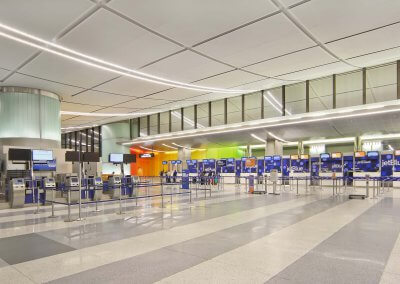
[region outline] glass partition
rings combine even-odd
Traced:
[[[244,103],[245,109],[245,121],[247,121],[261,119],[261,92],[255,92],[257,93],[247,94],[245,96],[245,105]]]
[[[169,111],[165,112],[162,112],[160,115],[160,133],[168,133],[169,131]]]
[[[263,94],[264,102],[264,118],[269,118],[273,117],[282,116],[282,87],[272,89],[264,91],[264,96]]]
[[[307,112],[306,111],[306,83],[304,82],[303,82],[291,85],[287,85],[285,91],[285,107],[286,115],[298,114]]]
[[[191,107],[185,107],[184,110],[184,130],[194,129],[195,124],[194,110],[194,106],[189,106]]]
[[[333,107],[333,76],[321,78],[319,79],[311,80],[309,84],[309,100],[310,112],[317,111],[332,109]]]
[[[242,97],[240,96],[235,96],[237,97],[228,98],[227,101],[227,120],[228,124],[241,122],[242,120]]]
[[[366,72],[367,78],[367,103],[372,103],[393,100],[397,99],[397,67],[395,63],[392,63],[387,65],[379,66],[368,68]]]
[[[359,105],[363,104],[362,97],[362,71],[358,70],[358,71],[351,72],[343,74],[336,75],[336,107],[338,108]]]
[[[181,131],[181,109],[176,109],[171,112],[171,116],[172,132]]]
[[[150,135],[153,135],[158,134],[158,116],[157,114],[153,114],[151,115],[150,116]]]
[[[202,103],[197,106],[197,127],[199,128],[208,127],[209,125],[209,107],[208,103]]]
[[[147,126],[148,126],[147,116],[143,117],[138,118],[140,119],[140,135],[141,137],[148,136],[148,130]]]
[[[212,126],[224,125],[224,100],[219,100],[217,101],[213,101],[211,105],[211,120]]]

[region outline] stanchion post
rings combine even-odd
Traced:
[[[298,197],[299,193],[299,181],[297,176],[296,181],[296,185],[297,183],[296,190],[296,194]]]
[[[68,218],[64,221],[67,222],[72,222],[73,220],[71,218],[70,202],[71,198],[71,191],[70,193],[71,188],[69,188],[68,191],[67,199],[68,205]]]
[[[54,213],[54,204],[55,196],[54,192],[55,188],[52,188],[52,197],[51,208],[52,212],[51,216],[48,217],[50,218],[54,218],[56,217]]]
[[[161,184],[161,192],[162,204],[162,208],[164,208],[164,199],[163,188],[163,184]]]

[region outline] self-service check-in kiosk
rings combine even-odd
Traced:
[[[68,176],[65,181],[65,187],[67,191],[67,203],[69,197],[69,203],[75,203],[79,201],[79,181],[78,177],[72,176]]]
[[[25,182],[23,178],[15,178],[10,181],[9,199],[10,207],[12,208],[16,208],[23,207],[25,202]]]
[[[54,190],[56,189],[56,182],[54,178],[48,177],[49,178],[44,178],[43,183],[43,187],[46,193],[46,199],[50,201],[55,201],[52,199],[55,199],[55,194]]]
[[[114,199],[119,198],[121,194],[121,185],[122,187],[121,177],[119,176],[110,176],[108,180],[108,192],[111,198]]]
[[[102,177],[91,177],[88,179],[88,183],[89,195],[90,199],[94,201],[98,201],[102,199],[103,187],[103,182],[101,178]]]

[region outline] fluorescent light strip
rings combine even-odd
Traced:
[[[87,55],[43,39],[11,27],[0,23],[0,27],[6,30],[43,44],[47,46],[43,46],[9,34],[8,33],[0,32],[0,36],[10,39],[29,46],[34,47],[65,58],[103,70],[145,81],[168,86],[198,91],[213,92],[218,92],[232,94],[239,94],[253,92],[257,90],[238,90],[218,88],[208,87],[193,84],[189,84],[160,77],[124,67],[98,58]],[[50,49],[49,46],[92,61],[98,63],[93,63],[67,54],[54,50]],[[98,65],[100,64],[106,65],[107,66]]]
[[[394,151],[394,149],[389,143],[388,148],[392,151]]]
[[[285,140],[281,138],[270,132],[268,132],[266,133],[277,140],[281,141],[282,142],[287,142],[285,143],[291,142],[286,140]]]
[[[177,148],[163,143],[162,145],[168,148],[174,149],[177,150],[179,149]]]
[[[244,131],[249,130],[264,128],[268,128],[282,126],[291,125],[304,124],[314,122],[318,122],[330,120],[344,119],[345,118],[360,117],[379,114],[387,113],[400,112],[400,109],[392,109],[390,110],[385,110],[372,112],[368,112],[355,114],[351,114],[339,116],[312,119],[306,120],[286,122],[279,123],[267,125],[262,125],[257,126],[238,129],[230,129],[218,131],[205,132],[178,136],[161,138],[159,139],[151,139],[142,141],[128,142],[122,143],[122,145],[131,145],[143,143],[148,142],[153,142],[161,140],[179,139],[182,138],[195,137],[199,136],[212,135],[224,133],[228,133]],[[262,124],[264,122],[259,123]]]
[[[194,151],[197,150],[203,151],[207,149],[196,148],[186,147],[182,145],[180,145],[176,143],[172,142],[171,144],[172,144],[178,147],[183,148]]]
[[[400,133],[398,134],[385,134],[369,135],[361,136],[360,139],[363,140],[370,140],[387,139],[395,139],[400,138]]]
[[[194,127],[195,125],[194,121],[193,121],[190,119],[184,116],[183,117],[184,121],[191,126]],[[181,114],[179,112],[173,111],[170,113],[177,118],[180,119],[181,119]],[[204,128],[204,126],[198,123],[197,126],[199,128]]]
[[[156,150],[148,148],[143,146],[139,146],[139,148],[150,151],[155,152],[166,152],[164,151]]]
[[[355,138],[356,137],[346,137],[342,138],[325,139],[309,140],[303,141],[304,146],[305,145],[314,144],[327,144],[338,143],[353,142],[354,144]]]
[[[256,139],[264,143],[266,143],[266,140],[263,139],[256,135],[252,133],[251,136]]]
[[[119,117],[134,116],[138,116],[147,115],[151,113],[101,113],[81,112],[65,111],[61,111],[59,112],[63,115],[71,115],[84,116],[103,117]]]

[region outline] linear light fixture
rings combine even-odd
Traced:
[[[388,148],[392,151],[394,151],[394,149],[389,143]]]
[[[163,143],[162,145],[168,148],[174,149],[177,150],[179,149],[177,148]]]
[[[371,140],[388,139],[399,139],[400,137],[400,133],[395,133],[393,134],[383,134],[369,135],[365,135],[360,137],[361,140]]]
[[[355,141],[355,137],[345,137],[341,138],[325,139],[308,140],[304,141],[303,142],[304,145],[317,144],[327,144],[340,143],[353,142]]]
[[[256,139],[264,143],[266,143],[266,140],[261,138],[258,136],[252,133],[251,136]]]
[[[94,57],[43,39],[33,35],[1,23],[0,24],[0,28],[14,34],[11,34],[0,31],[0,36],[4,37],[29,46],[66,58],[73,61],[106,71],[125,76],[149,82],[173,87],[205,92],[217,92],[231,94],[239,94],[253,92],[257,90],[239,90],[209,87],[208,87],[176,81],[142,72],[109,62],[99,58]],[[16,35],[21,37],[14,36]]]
[[[274,102],[279,106],[280,112],[282,114],[281,108],[282,110],[282,104],[274,97],[270,91],[267,91],[267,93]],[[292,115],[292,113],[285,108],[285,113],[289,115]]]
[[[176,143],[174,142],[170,143],[178,147],[187,149],[193,151],[197,150],[202,151],[206,150],[207,149],[195,148],[187,147]]]
[[[166,152],[164,151],[156,150],[142,146],[139,146],[139,148],[149,151],[156,152]]]
[[[268,132],[266,133],[277,140],[279,140],[279,141],[287,143],[291,141],[289,141],[285,140],[276,135],[271,132]]]
[[[63,115],[71,115],[84,116],[103,117],[120,117],[137,116],[148,115],[152,113],[101,113],[87,112],[83,112],[65,111],[60,111],[60,114]]]
[[[282,122],[274,124],[266,125],[259,125],[265,123],[261,120],[258,125],[250,127],[240,128],[228,129],[217,131],[203,132],[184,135],[179,135],[172,137],[165,137],[157,139],[151,139],[143,141],[139,141],[125,142],[121,145],[129,145],[138,144],[146,142],[153,142],[161,140],[166,140],[184,138],[201,136],[237,132],[256,129],[265,128],[277,127],[282,126],[303,124],[332,120],[343,119],[348,118],[369,116],[374,115],[388,113],[400,112],[400,109],[390,109],[388,110],[382,110],[367,112],[334,116],[316,118],[312,119],[306,119],[298,121],[294,121]]]

